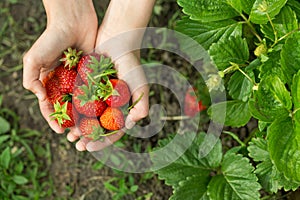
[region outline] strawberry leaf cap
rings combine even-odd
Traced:
[[[58,124],[61,126],[64,122],[64,120],[71,120],[70,116],[67,113],[67,111],[68,101],[67,101],[62,104],[61,104],[57,101],[58,102],[54,103],[54,111],[51,115],[50,113],[51,120],[57,120]]]
[[[70,46],[66,51],[63,52],[63,58],[60,59],[60,61],[64,63],[64,67],[66,68],[67,66],[70,70],[71,69],[77,65],[80,59],[82,52],[83,51],[77,51],[76,49],[72,49]]]

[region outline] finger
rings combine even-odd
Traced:
[[[88,149],[86,148],[88,143],[91,141],[90,140],[84,137],[82,138],[77,142],[75,146],[78,151],[84,151]]]
[[[126,120],[127,124],[128,123],[126,127],[128,129],[130,129],[131,124],[134,122],[136,122],[148,116],[149,110],[149,89],[148,85],[145,85],[141,87],[136,89],[132,94],[132,102],[135,103],[136,103],[130,110]]]
[[[57,133],[63,133],[65,129],[59,126],[59,125],[56,121],[51,119],[50,117],[50,113],[51,114],[54,112],[53,105],[46,100],[42,100],[44,101],[39,101],[39,105],[41,113],[45,119],[48,123],[51,129],[55,131]]]
[[[71,142],[73,142],[79,139],[79,136],[77,135],[78,133],[77,132],[77,128],[76,127],[72,127],[71,126],[70,131],[67,135],[67,140]]]
[[[111,145],[120,139],[124,134],[124,132],[123,131],[119,131],[118,133],[105,137],[103,141],[97,140],[99,141],[89,141],[86,145],[86,150],[90,152],[99,151]]]

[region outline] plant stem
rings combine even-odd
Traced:
[[[241,16],[245,21],[246,23],[250,28],[253,33],[260,42],[262,42],[262,39],[258,34],[252,24],[249,20],[250,19],[247,19],[245,15],[241,14]]]
[[[237,141],[242,147],[246,146],[246,144],[242,141],[240,140],[238,136],[231,132],[227,131],[223,131],[223,133],[230,135],[233,139]]]
[[[255,86],[257,86],[256,82],[252,79],[250,79],[252,78],[248,76],[244,71],[239,68],[238,69],[250,82]]]

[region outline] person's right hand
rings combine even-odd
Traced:
[[[34,93],[38,97],[40,109],[43,116],[55,132],[61,133],[65,130],[54,121],[50,120],[49,116],[53,111],[53,106],[46,100],[46,91],[42,84],[42,81],[53,68],[57,66],[58,59],[62,54],[63,51],[69,47],[77,48],[85,52],[91,52],[94,48],[96,38],[98,29],[98,22],[97,17],[92,0],[44,0],[43,2],[47,16],[47,25],[46,29],[25,55],[23,58],[23,86]]]

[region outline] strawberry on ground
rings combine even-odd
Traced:
[[[197,96],[195,96],[196,90],[197,92],[196,88],[188,88],[188,90],[186,92],[184,102],[184,114],[188,116],[193,117],[198,113],[206,109],[206,106],[202,104],[202,101],[197,99]]]
[[[99,99],[93,95],[89,95],[88,92],[90,91],[84,91],[89,89],[86,85],[82,85],[84,86],[78,87],[74,90],[73,97],[73,103],[76,109],[79,113],[84,115],[88,117],[96,117],[101,115],[106,108],[107,106],[105,102]]]
[[[105,101],[109,107],[119,107],[123,106],[129,102],[131,96],[130,91],[126,82],[120,79],[111,79],[109,80],[112,86],[111,90],[106,92],[109,94],[106,94],[107,98],[104,97]]]
[[[125,124],[124,120],[124,116],[122,111],[118,108],[108,107],[106,109],[100,117],[100,122],[102,127],[108,130],[113,130],[111,131],[118,130],[119,130],[123,128]]]

